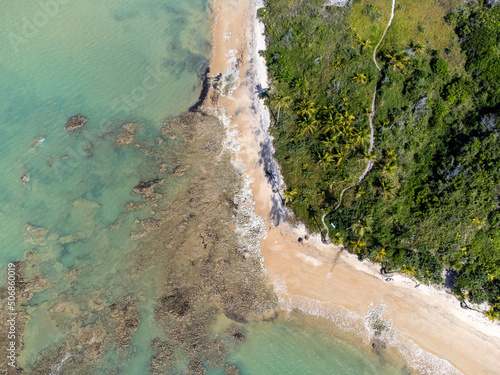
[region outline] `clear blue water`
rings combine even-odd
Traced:
[[[0,280],[6,280],[7,262],[21,261],[26,264],[25,280],[44,280],[23,303],[27,318],[24,334],[24,347],[16,361],[27,373],[45,368],[63,373],[144,374],[151,372],[151,359],[159,353],[150,345],[155,338],[168,343],[172,338],[154,317],[164,269],[156,264],[147,264],[147,272],[139,272],[137,264],[158,256],[157,239],[134,241],[131,236],[137,229],[137,221],[160,215],[148,206],[137,210],[127,210],[127,203],[145,201],[131,190],[141,181],[150,178],[165,178],[161,203],[165,208],[177,201],[174,214],[188,210],[180,205],[190,177],[180,182],[166,178],[166,170],[158,167],[161,161],[170,171],[179,161],[180,138],[158,141],[163,120],[183,113],[197,100],[201,89],[200,76],[210,56],[211,13],[208,0],[89,0],[85,1],[49,0],[38,2],[21,0],[2,4],[0,15],[0,69],[3,75],[0,95],[0,229]],[[351,343],[317,331],[314,326],[280,321],[253,323],[243,327],[248,339],[242,344],[228,343],[227,365],[236,366],[241,374],[353,374],[400,373],[377,357],[371,357]],[[124,328],[108,317],[111,306],[129,298],[135,299],[140,323],[125,348],[113,341],[113,333]],[[136,123],[138,130],[132,145],[117,147],[116,140],[124,123]],[[189,360],[174,346],[168,372],[185,374]],[[80,134],[70,134],[64,127],[68,117],[83,115],[89,120]],[[43,233],[35,239],[32,234],[38,227]],[[80,344],[87,348],[85,354],[77,350]],[[215,366],[211,373],[223,373]],[[92,363],[92,371],[83,365]],[[190,235],[171,242],[186,240]],[[204,161],[198,161],[201,170]]]

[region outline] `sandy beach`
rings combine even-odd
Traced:
[[[227,127],[229,145],[234,148],[234,163],[243,166],[245,175],[250,184],[255,204],[255,213],[264,219],[268,235],[260,241],[263,261],[277,292],[282,298],[282,309],[298,309],[307,313],[332,319],[337,325],[342,321],[348,325],[347,316],[356,324],[362,324],[371,306],[381,303],[385,308],[385,318],[391,321],[395,334],[390,344],[398,348],[412,367],[425,374],[500,374],[500,326],[488,321],[478,312],[461,308],[458,300],[445,291],[418,284],[411,279],[398,275],[392,276],[393,281],[386,282],[379,273],[380,266],[367,261],[361,262],[354,256],[332,245],[324,245],[317,236],[310,236],[308,240],[297,241],[307,233],[303,227],[294,227],[285,220],[286,212],[281,205],[281,199],[275,191],[280,188],[280,176],[272,157],[271,139],[268,134],[269,116],[258,96],[260,89],[268,87],[264,61],[258,54],[258,50],[264,48],[263,27],[257,22],[255,0],[215,0],[214,9],[215,19],[213,53],[210,70],[212,76],[222,73],[219,90],[211,90],[203,108],[219,116]],[[369,329],[361,335],[369,336]]]

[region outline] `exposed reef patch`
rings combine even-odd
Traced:
[[[67,287],[59,283],[53,287],[61,289],[47,302],[43,302],[44,317],[61,332],[58,342],[39,351],[38,356],[26,364],[24,372],[32,374],[69,374],[120,373],[120,365],[136,355],[130,342],[143,323],[153,321],[160,331],[148,341],[152,354],[149,364],[152,374],[169,373],[181,363],[186,363],[185,372],[191,374],[206,374],[206,365],[224,370],[226,374],[239,374],[238,369],[227,361],[229,347],[245,341],[245,333],[236,322],[275,317],[278,303],[264,272],[258,248],[259,239],[263,232],[248,211],[249,207],[239,192],[246,186],[241,174],[232,165],[230,152],[224,149],[225,130],[217,118],[198,112],[189,112],[164,121],[160,136],[149,142],[143,141],[139,149],[148,159],[149,170],[140,172],[136,184],[130,187],[131,201],[123,207],[123,211],[109,229],[116,231],[130,224],[130,235],[134,241],[128,249],[116,251],[111,241],[103,251],[103,256],[122,261],[115,273],[105,276],[106,288],[100,284],[93,290],[86,285],[98,274],[90,267],[83,267],[84,262],[68,268],[64,277]],[[53,243],[62,248],[94,234],[92,225],[77,232],[59,236],[51,230],[26,224],[26,241],[33,245],[50,247]],[[35,291],[47,287],[38,274],[41,252],[35,251],[30,259],[30,282]],[[75,208],[88,210],[90,216],[101,208],[95,202],[79,199],[72,204]],[[130,134],[136,131],[133,126],[122,127],[121,131]],[[115,353],[117,363],[110,362],[109,353]],[[33,294],[26,294],[26,300],[33,300]],[[142,320],[144,310],[150,316]]]
[[[116,139],[115,143],[117,147],[120,147],[126,145],[130,145],[135,139],[135,137],[137,133],[137,123],[127,123],[121,126],[121,130]]]
[[[70,117],[67,121],[64,127],[67,131],[72,132],[78,132],[82,131],[85,124],[88,120],[86,117],[79,115],[75,115],[77,116]]]

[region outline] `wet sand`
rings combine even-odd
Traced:
[[[285,221],[286,212],[280,205],[280,197],[272,191],[279,188],[280,178],[272,158],[272,150],[268,133],[269,117],[258,98],[260,87],[268,87],[263,58],[258,57],[258,50],[264,48],[261,28],[257,25],[255,0],[215,0],[214,9],[215,13],[213,57],[210,68],[212,77],[223,72],[222,88],[210,92],[204,108],[218,115],[226,125],[229,145],[234,148],[234,163],[243,166],[253,194],[256,213],[265,220],[267,236],[260,241],[264,265],[275,286],[275,290],[282,298],[282,306],[289,309],[298,308],[309,313],[327,316],[329,311],[345,308],[361,317],[365,316],[371,305],[383,301],[386,307],[385,318],[391,320],[397,336],[396,344],[410,365],[424,373],[433,374],[459,373],[448,364],[466,374],[499,374],[498,359],[500,355],[500,325],[488,322],[479,312],[462,309],[457,299],[445,291],[418,284],[408,278],[396,275],[391,282],[385,282],[379,272],[379,266],[368,261],[361,262],[354,256],[332,245],[323,245],[317,235],[299,243],[298,239],[306,234],[304,227],[295,227]]]

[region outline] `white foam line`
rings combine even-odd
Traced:
[[[361,337],[365,343],[369,343],[376,336],[373,328],[373,323],[377,321],[382,321],[385,328],[383,333],[377,337],[391,347],[397,348],[404,358],[409,366],[423,375],[464,375],[447,361],[421,349],[419,346],[412,341],[398,334],[389,319],[385,318],[385,305],[381,300],[375,307],[372,303],[365,316],[362,316],[343,307],[329,302],[324,302],[302,296],[286,296],[281,298],[280,307],[285,311],[291,312],[297,310],[309,315],[325,318],[333,322],[336,327],[346,332],[354,333]]]
[[[51,367],[51,371],[49,375],[58,375],[65,361],[69,359],[69,358],[73,356],[72,354],[66,354],[66,355],[60,362],[56,364]]]
[[[216,115],[224,126],[226,133],[223,148],[223,153],[228,151],[232,154],[231,162],[241,175],[242,185],[234,197],[234,202],[239,206],[236,211],[235,228],[239,245],[249,253],[258,258],[263,272],[268,273],[263,264],[263,259],[260,246],[260,240],[266,237],[265,220],[255,213],[255,204],[250,186],[252,181],[245,173],[244,165],[237,165],[234,159],[234,153],[241,148],[238,141],[238,125],[228,113],[225,107],[217,106]],[[252,37],[250,53],[250,57],[255,63],[251,66],[255,71],[253,86],[259,84],[263,87],[267,86],[267,70],[265,61],[258,53],[259,49],[265,49],[264,26],[255,16],[252,20]],[[226,56],[231,61],[222,79],[221,95],[231,99],[232,93],[239,85],[239,71],[236,50],[229,50]],[[251,99],[258,102],[258,110],[260,123],[265,125],[266,133],[270,124],[270,115],[262,100],[257,95]]]

